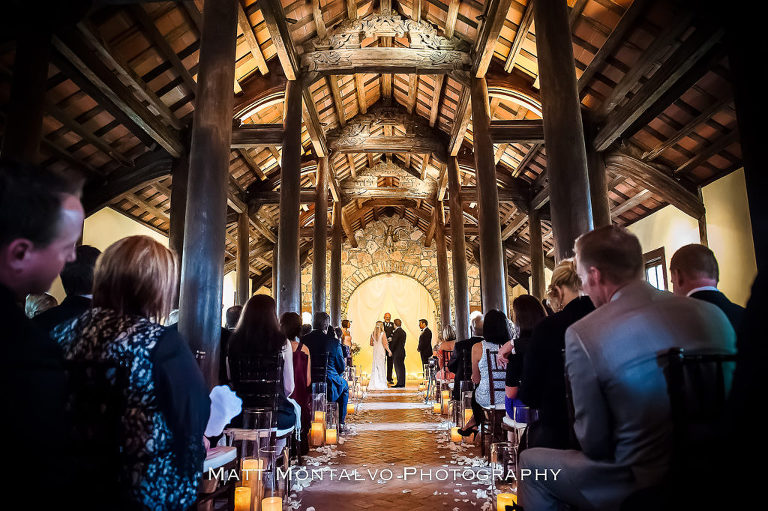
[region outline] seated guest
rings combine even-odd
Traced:
[[[55,297],[46,292],[42,293],[28,294],[25,300],[25,313],[30,320],[49,310],[58,306],[58,302]]]
[[[457,341],[454,346],[454,350],[448,363],[448,369],[455,374],[454,381],[454,386],[452,390],[452,399],[456,401],[461,401],[461,381],[471,381],[472,371],[472,366],[471,351],[475,344],[480,343],[483,337],[483,316],[479,314],[471,318],[470,325],[471,338]]]
[[[81,245],[76,248],[76,261],[66,263],[60,275],[62,284],[67,296],[61,304],[35,317],[35,324],[48,333],[56,325],[79,316],[91,307],[94,269],[97,260],[101,252],[93,246]]]
[[[0,427],[5,459],[14,461],[5,463],[2,472],[4,480],[13,482],[13,491],[26,500],[26,506],[34,509],[71,508],[85,508],[88,496],[78,491],[81,484],[68,451],[71,424],[66,412],[67,390],[64,362],[56,343],[26,316],[21,305],[27,294],[46,292],[66,263],[75,260],[75,246],[80,236],[84,217],[77,186],[46,170],[0,161],[0,315],[3,319],[0,335],[0,408],[4,414]],[[46,478],[46,491],[39,491],[42,466],[45,474],[57,474]],[[77,502],[72,501],[77,490]]]
[[[483,408],[489,408],[491,404],[491,392],[494,392],[494,401],[498,406],[504,403],[505,395],[504,391],[494,391],[490,385],[490,370],[486,354],[486,350],[496,351],[510,339],[506,316],[498,310],[491,310],[485,314],[483,322],[483,341],[472,346],[471,350],[472,372],[472,382],[476,385],[472,398],[472,417],[459,432],[463,436],[477,432],[476,426],[484,420]]]
[[[530,295],[521,295],[513,300],[512,307],[515,322],[518,328],[516,337],[510,343],[504,344],[515,348],[507,354],[507,359],[505,381],[505,406],[509,417],[514,418],[513,407],[523,405],[522,401],[518,399],[518,390],[522,378],[523,364],[524,358],[529,350],[534,329],[546,316],[546,312],[538,299]]]
[[[717,287],[719,279],[719,266],[713,252],[706,246],[699,244],[689,244],[678,249],[671,258],[670,265],[671,278],[674,293],[679,296],[686,296],[709,302],[717,306],[726,314],[734,329],[738,330],[739,325],[744,312],[744,308],[730,301]]]
[[[576,444],[570,422],[566,388],[564,359],[565,333],[568,327],[594,310],[594,306],[589,296],[581,296],[581,283],[572,260],[563,260],[555,267],[546,296],[556,312],[542,320],[532,332],[529,350],[524,357],[523,370],[517,397],[527,405],[537,409],[539,413],[539,419],[528,427],[528,445],[532,447],[548,447],[560,449],[575,448]]]
[[[93,307],[77,318],[53,328],[52,335],[57,341],[66,359],[78,362],[95,361],[116,363],[131,373],[122,394],[126,399],[121,431],[122,477],[124,484],[119,497],[137,507],[183,510],[194,502],[205,456],[203,434],[210,414],[210,402],[207,386],[187,344],[178,333],[159,324],[171,311],[177,282],[177,260],[170,250],[148,236],[131,236],[120,240],[108,247],[98,260],[94,273]]]
[[[323,354],[327,354],[327,367],[326,377],[328,402],[338,402],[339,414],[339,421],[342,431],[346,430],[345,422],[349,393],[348,384],[344,377],[345,366],[340,343],[335,337],[327,333],[330,325],[330,316],[324,312],[317,312],[313,318],[313,323],[311,332],[301,338],[302,342],[310,349],[310,362],[317,364],[326,358]]]
[[[609,225],[578,237],[575,247],[577,270],[585,291],[598,308],[568,328],[565,341],[567,373],[572,387],[576,435],[583,452],[542,448],[528,449],[521,454],[521,469],[537,470],[559,468],[565,476],[555,481],[529,478],[520,482],[519,496],[522,507],[533,510],[553,510],[567,504],[582,509],[617,509],[631,493],[660,484],[669,470],[672,450],[672,421],[664,371],[657,359],[658,354],[674,346],[693,351],[733,352],[735,345],[735,334],[725,315],[714,305],[698,300],[691,300],[658,290],[643,280],[643,258],[639,240],[624,228]]]
[[[228,351],[229,340],[233,331],[234,331],[241,316],[243,308],[242,305],[235,305],[228,308],[225,314],[225,327],[221,328],[219,368],[219,384],[227,384],[229,381],[227,373],[226,358]]]
[[[440,370],[440,374],[438,374],[438,379],[453,379],[455,375],[448,370],[447,366],[448,360],[445,358],[453,354],[454,349],[456,342],[456,334],[455,327],[449,323],[442,327],[441,337],[436,347],[438,358],[438,362]]]
[[[312,331],[312,325],[308,324],[302,324],[300,337],[303,337],[308,334]]]
[[[309,451],[308,436],[311,424],[311,394],[310,390],[311,380],[311,365],[309,348],[299,339],[301,324],[301,318],[296,312],[285,312],[280,318],[281,329],[284,335],[291,343],[293,364],[294,386],[293,393],[289,396],[299,404],[301,411],[301,454],[305,454]]]
[[[228,355],[229,359],[240,354],[252,355],[275,356],[281,353],[283,360],[283,368],[281,392],[278,396],[277,429],[285,430],[300,424],[300,409],[297,403],[289,398],[294,389],[293,351],[290,343],[282,331],[276,313],[276,305],[274,299],[268,295],[258,294],[252,296],[243,308],[241,317],[229,340]],[[237,393],[237,375],[229,373],[230,379],[233,383],[234,389]],[[249,406],[246,396],[240,396],[244,401],[244,409]]]

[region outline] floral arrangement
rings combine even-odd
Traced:
[[[359,344],[353,342],[351,346],[350,352],[353,357],[358,354],[361,350],[361,348]]]

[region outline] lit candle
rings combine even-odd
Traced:
[[[436,413],[440,413],[441,411],[441,405],[439,402],[435,402],[433,405],[433,412]]]
[[[422,382],[422,384],[420,384],[418,388],[419,388],[419,391],[423,391],[425,390],[425,386]]]
[[[241,483],[243,487],[249,487],[252,502],[253,501],[258,501],[261,491],[261,481],[264,464],[264,460],[255,458],[243,458],[241,462]]]
[[[355,411],[355,407],[354,403],[348,403],[347,408],[347,413],[349,414],[353,414]]]
[[[325,412],[323,411],[315,411],[314,414],[314,422],[325,422]]]
[[[510,493],[499,493],[497,496],[497,511],[506,511],[506,506],[512,506],[517,503],[517,499],[516,494]]]
[[[267,497],[262,500],[262,504],[261,511],[282,511],[282,497]]]
[[[335,428],[330,428],[326,430],[325,435],[325,443],[331,445],[333,445],[337,443],[337,429]]]
[[[464,412],[464,424],[466,428],[466,426],[472,418],[473,414],[471,409],[465,409]]]
[[[445,402],[449,401],[450,399],[450,391],[448,390],[442,390],[441,393],[442,401]]]
[[[462,438],[458,431],[459,427],[452,427],[451,430],[451,440],[456,443],[457,443],[461,442]]]
[[[324,440],[324,422],[312,422],[311,427],[311,441],[312,445],[316,447],[322,445]]]
[[[443,400],[442,405],[442,414],[447,415],[449,415],[450,411],[449,406],[450,408],[450,401],[448,400]]]
[[[235,487],[234,506],[234,511],[251,511],[251,489],[248,487]]]

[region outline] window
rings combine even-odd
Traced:
[[[663,247],[659,248],[644,254],[644,262],[645,278],[648,283],[660,290],[668,290],[665,252]]]

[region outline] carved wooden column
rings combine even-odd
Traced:
[[[188,154],[186,150],[178,159],[173,160],[170,208],[169,247],[176,253],[179,264],[179,279],[175,301],[175,307],[178,308],[180,296],[181,274],[181,263],[183,256],[184,231],[187,197],[187,185],[189,170],[189,161]]]
[[[313,251],[312,286],[312,309],[313,315],[318,312],[326,312],[326,280],[327,220],[328,198],[328,180],[329,162],[328,157],[322,157],[318,159],[317,172],[315,205]]]
[[[451,230],[452,266],[454,290],[455,323],[457,340],[469,339],[469,301],[467,275],[466,246],[464,231],[464,223],[461,199],[460,197],[461,187],[459,180],[459,169],[457,157],[449,157],[447,166],[449,198],[449,207]]]
[[[531,286],[530,293],[538,299],[544,298],[545,288],[544,265],[544,259],[541,226],[540,210],[536,210],[531,207],[529,215],[529,227],[531,271]]]
[[[203,16],[204,21],[201,39],[198,87],[196,97],[190,160],[182,269],[179,330],[193,349],[205,352],[202,370],[208,384],[213,387],[218,382],[222,292],[226,219],[226,202],[231,140],[237,9],[236,0],[223,0],[204,3]]]
[[[592,208],[592,216],[594,228],[610,225],[611,221],[610,205],[608,200],[607,179],[604,158],[604,153],[596,150],[593,145],[594,135],[596,135],[596,129],[594,123],[585,121],[586,152],[590,195],[590,199]]]
[[[545,143],[547,155],[547,170],[550,187],[550,201],[555,243],[555,253],[557,261],[572,255],[574,241],[580,235],[592,229],[591,205],[584,136],[576,78],[571,35],[566,0],[537,0],[534,5],[534,16],[541,88]]]
[[[249,254],[250,248],[248,211],[238,214],[238,233],[236,263],[236,277],[237,281],[236,298],[236,303],[243,306],[247,301],[249,297],[249,276],[250,272],[249,265]]]
[[[338,327],[341,323],[341,273],[342,238],[341,205],[338,201],[333,203],[333,221],[331,247],[330,282],[330,310],[331,324]]]
[[[472,77],[471,82],[471,93],[474,153],[476,169],[479,235],[480,245],[480,263],[482,274],[482,300],[484,312],[494,309],[506,312],[506,294],[504,288],[504,268],[499,211],[493,143],[490,133],[490,118],[487,85],[485,79]]]
[[[23,31],[21,36],[17,40],[10,97],[0,156],[5,159],[31,163],[36,160],[42,129],[43,107],[48,73],[50,50],[50,34],[46,32],[32,31]]]
[[[277,310],[279,315],[285,312],[301,313],[299,243],[300,177],[301,156],[302,84],[299,80],[290,80],[286,84],[285,103],[284,138],[281,163],[280,205],[278,240]]]
[[[440,318],[441,328],[449,324],[451,319],[451,312],[450,287],[448,271],[447,245],[445,235],[445,226],[443,201],[436,201],[434,210],[436,227],[435,232],[437,259],[437,266],[438,282],[440,302]]]

